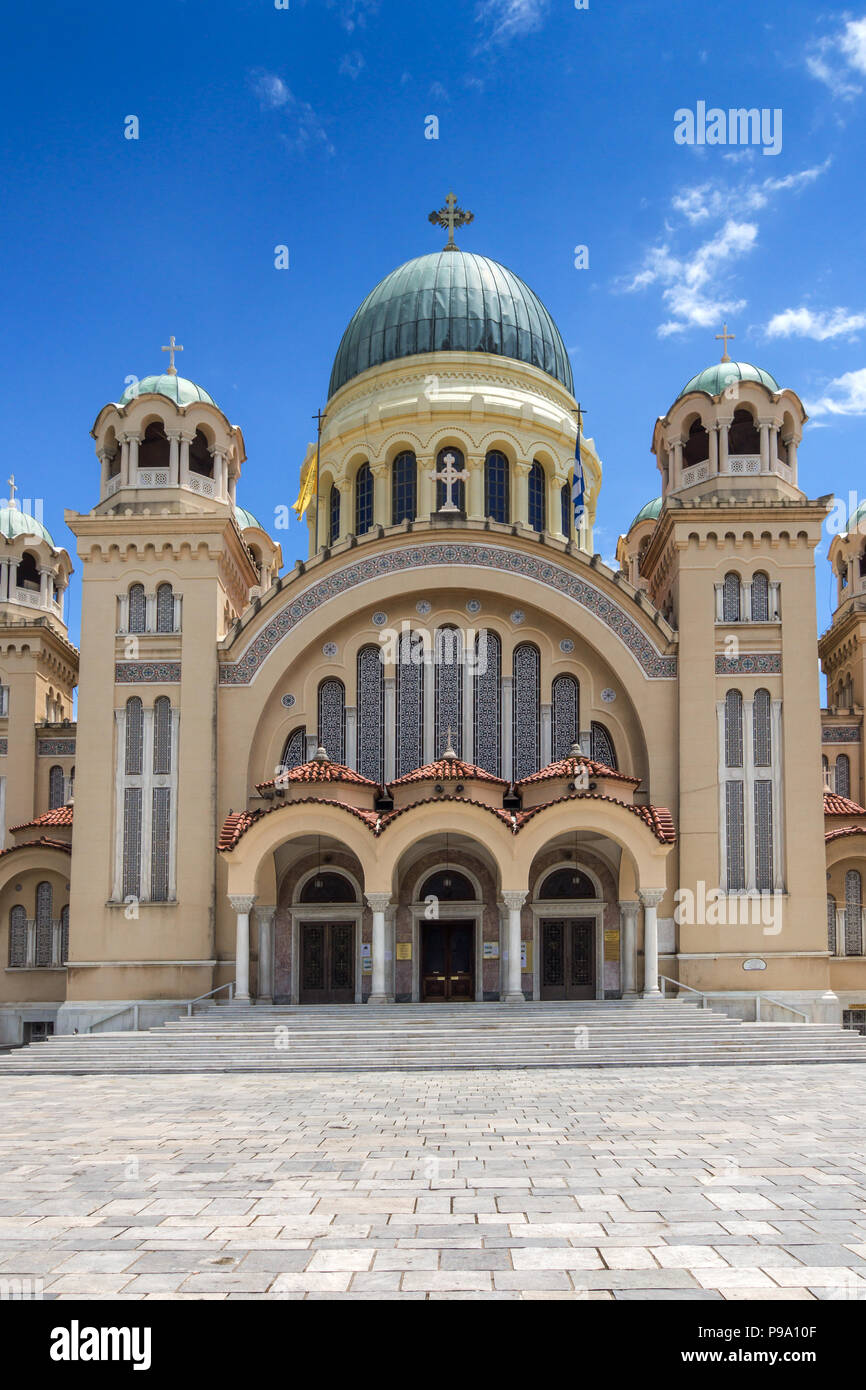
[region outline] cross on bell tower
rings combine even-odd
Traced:
[[[174,362],[174,355],[176,351],[184,351],[183,345],[177,345],[175,341],[174,335],[171,334],[169,346],[161,346],[161,351],[170,353],[170,361],[167,369],[166,374],[171,375],[177,375],[177,371]]]
[[[729,340],[734,340],[736,335],[728,333],[726,321],[723,325],[723,332],[719,334],[715,335],[715,339],[723,341],[723,354],[721,358],[722,363],[731,361],[727,348]]]
[[[429,220],[432,224],[448,228],[448,241],[443,249],[447,251],[454,251],[458,249],[454,240],[454,227],[462,227],[474,221],[474,214],[457,206],[456,196],[450,191],[445,200],[446,206],[429,214]]]

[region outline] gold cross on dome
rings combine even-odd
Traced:
[[[723,332],[714,336],[719,340],[723,340],[723,354],[721,360],[723,362],[727,362],[731,360],[727,349],[729,340],[734,340],[736,335],[728,333],[726,321],[723,325]]]
[[[162,352],[170,352],[170,361],[167,370],[167,374],[177,375],[176,368],[174,364],[174,355],[176,351],[184,351],[183,345],[177,345],[175,341],[174,335],[171,335],[169,345],[161,347]]]
[[[429,214],[429,221],[434,225],[448,228],[448,241],[443,250],[458,250],[454,239],[454,227],[462,227],[474,221],[474,213],[461,209],[457,204],[457,200],[453,192],[449,192],[445,201],[446,206]]]

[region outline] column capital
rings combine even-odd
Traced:
[[[620,900],[618,905],[620,909],[625,916],[636,916],[640,906],[640,902],[637,899],[633,900]]]
[[[509,911],[516,911],[522,908],[526,900],[528,895],[525,891],[515,890],[506,890],[502,892],[502,901]]]
[[[261,924],[268,924],[272,923],[277,909],[275,905],[264,905],[260,904],[255,908],[257,921]]]
[[[391,893],[369,893],[365,895],[367,903],[373,912],[386,912],[391,903]]]
[[[256,901],[255,895],[229,895],[229,901],[232,908],[237,914],[246,914],[251,911]]]
[[[664,897],[666,889],[639,889],[639,895],[640,901],[645,908],[649,907],[653,908],[657,907]]]

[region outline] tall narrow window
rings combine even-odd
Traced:
[[[862,931],[862,880],[858,870],[848,870],[845,879],[845,893],[846,897],[845,914],[845,955],[859,955],[863,954]]]
[[[306,761],[306,729],[302,726],[291,733],[285,742],[281,760],[281,766],[288,770],[301,765]]]
[[[571,489],[569,484],[565,482],[560,489],[561,523],[562,534],[568,539],[572,539],[572,520],[573,512],[571,496]]]
[[[744,790],[742,781],[730,781],[725,784],[726,810],[726,839],[727,885],[728,891],[739,891],[745,887],[744,818]]]
[[[436,511],[440,510],[447,501],[451,501],[464,514],[466,509],[465,496],[465,482],[461,480],[447,489],[445,483],[437,481],[436,486]],[[439,452],[437,459],[437,473],[445,471],[447,457],[452,460],[451,467],[458,472],[464,471],[465,467],[464,455],[458,448],[445,448]]]
[[[25,909],[22,904],[17,904],[10,910],[9,925],[9,967],[14,968],[24,968],[27,964],[27,922]]]
[[[495,775],[500,775],[501,763],[501,644],[497,633],[485,629],[476,636],[476,657],[474,679],[474,760],[476,765]]]
[[[146,598],[143,584],[137,583],[130,586],[128,594],[128,622],[127,626],[129,634],[143,634],[146,630]]]
[[[740,590],[740,579],[738,573],[730,572],[725,575],[723,586],[723,621],[731,623],[740,621],[741,613]]]
[[[510,503],[509,464],[507,459],[501,452],[492,451],[486,455],[485,466],[485,515],[494,521],[505,523],[510,522]]]
[[[538,532],[544,531],[546,524],[546,476],[542,466],[536,459],[531,466],[528,479],[528,517],[530,527]]]
[[[357,655],[357,770],[363,775],[381,783],[384,776],[384,675],[380,648],[366,645]]]
[[[577,679],[570,675],[560,675],[554,679],[552,687],[552,759],[557,761],[568,756],[571,748],[579,739],[579,687]]]
[[[773,875],[773,826],[772,781],[765,779],[758,779],[754,783],[755,851],[756,887],[759,892],[771,892],[774,886]]]
[[[836,758],[835,769],[835,787],[838,794],[847,798],[850,797],[850,763],[848,755],[841,754]]]
[[[769,606],[769,583],[768,576],[762,572],[757,572],[753,577],[751,587],[751,616],[753,622],[768,622],[770,617]]]
[[[730,767],[743,767],[743,705],[742,696],[739,690],[728,690],[725,699],[725,766]]]
[[[593,759],[604,764],[614,770],[618,769],[616,753],[613,740],[606,726],[595,721],[591,721],[591,747]]]
[[[60,923],[60,964],[66,964],[68,960],[69,950],[69,906],[65,905],[61,910]]]
[[[139,898],[141,890],[141,867],[142,791],[141,787],[126,787],[124,791],[123,816],[123,857],[122,890],[123,898],[132,897]]]
[[[753,729],[754,761],[755,767],[766,767],[772,764],[771,719],[771,698],[768,690],[760,689],[755,692],[753,708]]]
[[[137,697],[131,697],[126,703],[126,726],[125,771],[127,775],[141,775],[143,762],[143,708],[141,699]]]
[[[396,751],[397,775],[400,776],[422,765],[424,717],[423,662],[418,657],[423,651],[420,634],[406,633],[401,636],[397,669],[396,700]]]
[[[174,607],[174,592],[171,584],[166,582],[158,586],[156,592],[156,629],[158,633],[171,633],[175,630]]]
[[[328,544],[332,546],[337,542],[340,532],[341,502],[341,495],[339,487],[332,482],[329,495],[329,519]]]
[[[36,896],[36,933],[35,964],[40,967],[46,967],[52,964],[53,927],[52,916],[52,888],[50,882],[42,882],[37,885]]]
[[[151,901],[162,902],[169,900],[170,826],[170,813],[171,791],[170,787],[154,787],[152,793],[152,835],[151,858]]]
[[[462,637],[458,629],[450,627],[437,630],[435,642],[435,737],[434,758],[441,757],[449,743],[459,757],[462,752],[463,697]]]
[[[171,704],[168,697],[158,697],[154,705],[153,773],[158,774],[170,774],[172,769]]]
[[[55,765],[50,768],[49,779],[49,809],[56,809],[64,805],[64,775],[62,766]]]
[[[364,535],[373,525],[374,482],[369,463],[365,461],[357,471],[355,479],[355,534]]]
[[[318,741],[320,746],[324,747],[331,761],[342,764],[345,760],[345,691],[341,681],[334,679],[328,679],[320,683],[318,702]]]
[[[396,457],[392,466],[392,524],[398,524],[406,519],[413,520],[416,513],[417,464],[414,453],[404,452]]]
[[[831,955],[835,956],[837,951],[836,940],[836,900],[834,896],[827,894],[827,929],[828,949]]]
[[[523,643],[515,649],[513,661],[513,780],[518,781],[539,769],[540,761],[539,700],[540,670],[540,657],[538,649],[532,643]]]

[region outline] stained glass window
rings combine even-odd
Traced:
[[[463,693],[462,636],[458,629],[450,627],[437,630],[435,642],[435,738],[434,757],[440,758],[447,748],[450,735],[451,746],[459,757],[462,753]]]
[[[608,729],[602,723],[591,721],[591,754],[593,759],[604,764],[614,770],[618,768],[616,753],[614,743]]]
[[[282,754],[281,764],[284,768],[289,769],[299,766],[306,761],[306,729],[302,726],[291,733],[287,739]]]
[[[528,483],[528,517],[530,527],[540,533],[545,529],[546,517],[546,479],[543,467],[538,461],[534,461],[529,472]]]
[[[844,754],[840,754],[836,759],[835,768],[835,789],[838,794],[845,797],[850,797],[850,763],[848,755]]]
[[[449,499],[462,513],[466,511],[465,496],[465,482],[461,480],[447,490],[445,484],[440,482],[436,482],[436,508],[437,512]],[[439,452],[437,459],[437,472],[442,472],[446,466],[445,460],[448,455],[453,457],[452,467],[458,472],[465,470],[465,462],[463,453],[457,448],[445,448]]]
[[[487,454],[485,462],[485,516],[499,522],[506,523],[510,522],[510,503],[509,464],[507,459],[501,452],[493,451]]]
[[[754,790],[756,887],[760,892],[771,891],[774,885],[773,876],[773,825],[772,782],[765,779],[755,781]]]
[[[570,484],[566,483],[561,486],[560,494],[561,514],[561,526],[562,532],[566,539],[572,538],[572,521],[573,511],[571,497],[571,489]]]
[[[62,766],[55,765],[50,768],[49,779],[49,809],[55,809],[64,805],[64,776]]]
[[[732,892],[745,888],[744,819],[743,783],[739,781],[730,781],[725,784],[726,808],[726,843],[727,889]]]
[[[368,462],[364,462],[357,471],[355,482],[355,534],[364,535],[372,526],[373,520],[374,482],[370,467]]]
[[[771,698],[769,692],[763,688],[755,691],[753,711],[753,728],[754,760],[755,766],[770,766],[772,761],[771,734]]]
[[[524,643],[515,648],[513,666],[513,780],[518,781],[539,769],[540,759],[539,705],[540,659],[538,649],[532,644]]]
[[[345,760],[345,694],[342,682],[335,679],[327,679],[320,684],[318,703],[318,742],[326,751],[331,762],[343,764]]]
[[[827,925],[828,949],[831,955],[836,956],[836,898],[832,895],[827,895]]]
[[[403,452],[396,457],[392,466],[392,524],[397,524],[406,519],[414,519],[416,512],[416,495],[417,471],[415,453]]]
[[[384,675],[380,647],[366,646],[357,655],[357,770],[374,781],[382,782],[384,774]]]
[[[67,963],[69,952],[69,906],[65,905],[61,910],[60,925],[60,963],[63,964]]]
[[[168,583],[162,583],[156,588],[156,615],[157,619],[156,626],[158,633],[171,633],[175,630],[174,615],[174,595],[172,585]]]
[[[500,775],[501,711],[501,643],[497,634],[488,629],[477,634],[474,679],[474,759],[476,765],[495,775]]]
[[[140,897],[142,791],[140,787],[129,787],[124,790],[123,857],[122,892],[124,898],[131,896],[136,898]]]
[[[328,545],[334,545],[339,538],[340,530],[341,498],[340,491],[336,484],[332,483],[329,496],[329,520]]]
[[[170,774],[172,761],[171,734],[171,705],[168,697],[158,697],[154,704],[153,770],[155,774]]]
[[[52,936],[53,932],[52,915],[52,888],[50,883],[42,882],[37,885],[36,896],[36,939],[35,964],[40,967],[46,967],[52,965]]]
[[[9,949],[9,967],[22,968],[27,965],[27,926],[26,911],[22,905],[18,904],[10,910]]]
[[[739,690],[728,690],[725,699],[725,763],[727,767],[743,767],[743,705],[742,696]]]
[[[846,903],[845,910],[845,955],[862,955],[862,880],[858,870],[850,870],[846,873],[845,884]]]
[[[552,757],[554,761],[567,757],[571,748],[579,737],[579,685],[577,679],[570,675],[560,675],[554,679],[552,687]]]
[[[740,579],[738,573],[730,572],[724,577],[723,590],[723,622],[739,622],[741,614],[740,603]]]
[[[129,588],[128,599],[128,618],[127,631],[132,634],[140,634],[146,632],[146,602],[144,586],[140,584],[134,584]]]
[[[767,575],[762,572],[758,572],[753,577],[751,589],[751,617],[754,622],[764,622],[769,621],[769,581]]]
[[[141,775],[143,762],[143,708],[141,699],[137,697],[132,697],[127,701],[126,709],[125,771],[127,775]]]
[[[396,696],[396,751],[397,775],[400,776],[422,765],[423,757],[424,702],[423,680],[424,666],[419,658],[423,651],[420,641],[420,635],[406,633],[401,637],[397,673]]]
[[[154,787],[152,795],[152,842],[151,865],[151,901],[168,901],[169,897],[170,808],[171,789],[167,787]]]

